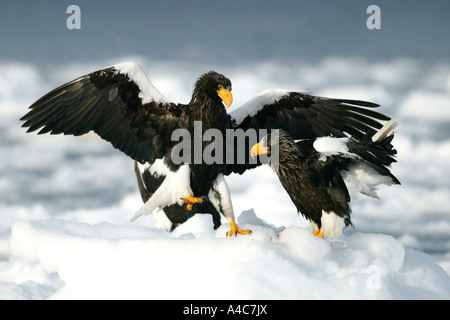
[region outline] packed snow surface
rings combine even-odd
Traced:
[[[224,218],[222,227],[214,231],[210,215],[197,215],[171,233],[156,228],[150,215],[129,223],[133,215],[142,205],[130,159],[96,136],[91,134],[80,137],[26,134],[19,120],[31,103],[55,87],[82,75],[122,61],[137,61],[157,90],[175,102],[188,102],[195,79],[206,70],[204,65],[149,60],[137,57],[125,57],[109,61],[78,63],[45,69],[35,65],[8,61],[0,61],[0,223],[0,299],[148,298],[153,299],[317,299],[321,298],[392,299],[450,299],[450,144],[450,65],[443,61],[426,66],[413,60],[397,59],[380,62],[358,59],[331,57],[312,63],[270,61],[226,68],[219,66],[207,67],[226,74],[233,81],[234,110],[266,88],[279,87],[291,90],[304,90],[322,96],[373,101],[381,105],[378,111],[396,117],[399,126],[393,142],[399,154],[392,170],[401,182],[401,186],[380,186],[377,192],[379,200],[361,195],[351,203],[354,228],[346,228],[343,235],[332,241],[312,236],[309,223],[297,214],[294,206],[271,169],[265,166],[245,173],[226,177],[239,226],[254,231],[250,236],[224,237],[229,227]],[[284,225],[285,230],[276,236]]]
[[[22,290],[14,292],[14,284],[2,285],[2,298],[25,297],[64,299],[295,299],[336,298],[350,299],[435,298],[450,298],[450,279],[444,270],[430,261],[430,257],[418,251],[407,249],[391,236],[382,234],[356,233],[345,239],[331,242],[314,236],[305,228],[293,226],[286,229],[277,236],[277,230],[255,216],[253,210],[240,214],[241,226],[253,230],[252,236],[224,237],[228,226],[224,225],[214,232],[209,217],[199,214],[172,234],[146,228],[132,226],[124,227],[108,223],[90,224],[54,219],[15,224],[12,228],[10,250],[14,257],[9,264],[17,267],[9,270],[9,277],[21,283]]]

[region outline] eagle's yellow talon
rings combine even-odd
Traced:
[[[236,237],[239,232],[239,234],[248,235],[252,233],[252,231],[250,230],[246,230],[248,229],[243,230],[238,227],[236,223],[232,220],[229,220],[230,224],[230,231],[227,232],[227,237],[230,237],[234,235]]]
[[[321,230],[317,230],[313,232],[313,235],[316,236],[323,238],[324,238],[324,234]]]
[[[192,210],[193,204],[196,203],[203,203],[203,198],[200,198],[189,195],[189,196],[184,199],[182,199],[183,203],[186,203],[187,205],[187,209],[188,211]]]

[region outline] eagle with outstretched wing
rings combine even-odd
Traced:
[[[232,104],[231,81],[224,76],[213,71],[201,75],[195,84],[191,100],[188,104],[173,103],[162,95],[152,84],[138,65],[130,62],[114,65],[75,79],[49,92],[30,106],[30,111],[21,118],[29,132],[41,129],[38,133],[82,135],[92,131],[137,162],[148,165],[137,176],[142,179],[144,170],[151,170],[157,162],[158,169],[141,181],[144,187],[140,189],[150,195],[144,205],[135,215],[132,220],[151,213],[156,209],[162,209],[173,205],[191,210],[206,200],[228,219],[231,228],[227,235],[248,234],[250,230],[241,230],[236,224],[230,195],[223,175],[243,172],[260,164],[252,162],[236,163],[178,163],[174,161],[172,152],[178,141],[174,140],[172,134],[177,129],[187,130],[194,136],[194,123],[201,120],[203,133],[209,129],[216,129],[223,133],[230,129],[254,130],[265,129],[282,129],[296,140],[331,135],[337,137],[352,136],[356,138],[363,137],[368,130],[382,128],[380,121],[390,119],[372,109],[379,105],[363,101],[322,98],[299,92],[271,89],[265,91],[230,114],[225,111]],[[232,152],[240,151],[250,155],[250,144],[234,145]],[[145,190],[155,182],[148,179],[159,179],[156,188]],[[206,148],[215,141],[202,141],[202,149]]]

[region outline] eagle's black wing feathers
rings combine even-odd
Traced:
[[[311,139],[323,136],[345,137],[351,136],[357,139],[363,139],[369,130],[380,129],[383,125],[378,121],[386,121],[390,118],[371,109],[378,107],[375,103],[360,100],[336,99],[315,96],[304,93],[275,89],[268,89],[231,113],[230,117],[234,128],[239,128],[245,130],[253,130],[268,129],[281,129],[288,133],[294,140],[305,139]],[[226,163],[224,171],[225,174],[240,173],[260,165],[262,163],[253,164],[249,162],[244,164]],[[246,159],[249,159],[249,150],[247,150]],[[258,141],[263,137],[258,135]]]
[[[229,115],[233,118],[236,114],[236,127],[244,129],[282,129],[291,135],[293,139],[305,139],[328,135],[334,132],[337,137],[342,137],[346,135],[355,135],[359,138],[363,137],[370,126],[379,129],[383,125],[376,120],[390,120],[387,116],[366,108],[376,108],[378,104],[360,100],[334,99],[319,97],[297,92],[289,92],[281,90],[269,98],[253,99]]]
[[[59,87],[44,96],[30,106],[30,110],[21,120],[26,121],[22,126],[29,127],[28,132],[40,129],[39,133],[82,135],[92,130],[105,140],[109,141],[112,145],[134,159],[142,163],[147,162],[152,163],[157,158],[162,158],[167,150],[171,145],[170,136],[171,132],[182,125],[184,110],[183,106],[174,104],[163,99],[152,91],[146,91],[140,87],[152,86],[150,82],[144,77],[141,69],[137,65],[131,64],[134,74],[121,72],[114,66],[97,71],[81,77]],[[156,98],[152,98],[151,94],[155,94]]]

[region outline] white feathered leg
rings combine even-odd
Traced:
[[[227,236],[237,235],[237,233],[244,234],[249,234],[252,232],[249,230],[243,230],[238,227],[236,223],[232,203],[231,198],[227,184],[223,175],[221,173],[216,179],[213,184],[212,188],[210,190],[208,198],[218,211],[222,213],[228,220],[230,224],[230,231],[227,232]]]

